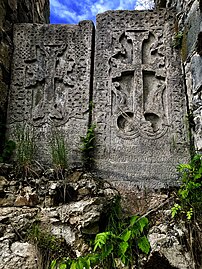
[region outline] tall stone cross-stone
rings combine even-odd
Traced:
[[[174,15],[169,12],[161,10],[159,11],[109,11],[97,16],[95,60],[94,94],[93,98],[95,109],[92,117],[97,127],[97,144],[95,161],[97,174],[118,184],[125,181],[129,181],[136,185],[154,188],[163,187],[167,184],[176,184],[176,167],[177,163],[185,161],[189,158],[189,150],[188,131],[185,124],[186,110],[186,101],[179,55],[172,45],[174,33]]]
[[[88,21],[84,21],[76,25],[61,25],[17,24],[14,28],[14,44],[15,46],[13,58],[11,91],[10,89],[8,116],[8,131],[15,140],[15,131],[16,127],[24,128],[25,125],[32,129],[35,137],[35,141],[37,148],[37,156],[35,156],[42,164],[51,165],[50,144],[56,133],[63,137],[68,146],[69,158],[69,164],[76,165],[81,165],[80,137],[85,135],[87,131],[89,122],[89,98],[91,83],[91,69],[93,50],[93,43],[94,27],[92,22]]]

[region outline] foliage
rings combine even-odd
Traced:
[[[101,256],[102,261],[107,258],[107,260],[120,259],[124,265],[132,265],[133,261],[134,251],[138,252],[140,249],[143,253],[148,254],[150,249],[150,245],[146,237],[143,232],[146,227],[147,227],[148,223],[148,219],[144,217],[140,219],[138,216],[134,216],[129,219],[129,224],[123,223],[122,226],[123,226],[122,230],[116,233],[109,231],[97,234],[95,239],[95,243],[94,250],[95,251],[99,249]],[[116,268],[112,262],[111,268]]]
[[[84,256],[78,257],[77,259],[65,258],[61,260],[54,259],[51,264],[50,269],[88,269],[92,268],[96,265],[100,265],[106,269],[117,268],[117,264],[127,265],[131,267],[134,263],[135,256],[141,251],[146,254],[148,254],[150,250],[150,245],[148,240],[144,233],[148,225],[148,219],[145,217],[132,216],[131,218],[127,219],[121,218],[119,212],[116,212],[116,204],[115,209],[111,212],[108,224],[105,231],[97,234],[94,240],[93,244],[93,248],[91,252]]]
[[[94,107],[94,105],[93,101],[90,101],[89,104],[89,111],[92,112]]]
[[[182,208],[179,204],[175,203],[173,207],[171,209],[172,216],[173,218],[180,212]]]
[[[15,134],[16,150],[16,155],[15,153],[17,165],[21,172],[26,176],[27,176],[28,172],[32,170],[36,148],[34,137],[34,133],[33,128],[29,127],[29,126],[25,124],[22,126],[17,126],[15,130]]]
[[[174,37],[173,46],[175,49],[180,49],[182,47],[183,33],[181,32],[177,32]]]
[[[5,143],[2,154],[0,156],[0,162],[9,162],[12,156],[14,151],[16,148],[16,143],[12,140],[7,140]]]
[[[82,144],[80,148],[82,152],[83,162],[84,162],[84,166],[88,169],[92,166],[93,160],[91,153],[94,148],[95,132],[96,125],[95,124],[91,124],[87,131],[87,133],[85,137],[81,137],[81,140]]]
[[[42,260],[43,266],[42,264],[41,268],[49,268],[52,259],[58,258],[62,258],[64,255],[65,240],[60,238],[58,238],[52,234],[46,229],[41,227],[38,223],[34,223],[31,227],[31,228],[27,230],[26,235],[26,240],[34,244],[40,252],[42,256]]]
[[[57,130],[52,130],[52,137],[50,145],[51,151],[52,161],[54,166],[56,170],[62,170],[68,168],[68,148],[63,135]]]
[[[178,192],[178,195],[180,203],[179,204],[177,203],[173,206],[172,211],[172,216],[174,217],[179,213],[181,213],[186,216],[187,219],[190,220],[194,214],[200,214],[200,213],[202,206],[202,156],[200,155],[195,155],[189,164],[181,164],[178,166],[178,170],[180,173],[182,181],[182,184]]]

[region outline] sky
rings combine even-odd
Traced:
[[[151,8],[151,4],[152,0],[50,0],[50,23],[58,23],[62,24],[65,23],[72,24],[76,24],[82,20],[93,20],[95,23],[95,18],[98,13],[102,13],[107,10],[122,10],[147,9]]]

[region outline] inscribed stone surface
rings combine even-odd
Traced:
[[[80,162],[80,136],[85,136],[88,126],[89,116],[88,112],[89,104],[89,98],[91,79],[91,63],[93,31],[93,24],[89,21],[83,21],[77,25],[50,25],[28,24],[19,24],[14,26],[14,42],[15,48],[13,57],[12,78],[8,114],[8,126],[9,132],[15,136],[15,130],[18,125],[22,126],[26,124],[30,128],[34,130],[34,134],[37,145],[37,151],[38,159],[45,163],[50,163],[50,142],[55,135],[59,134],[64,137],[68,145],[69,151],[69,159],[70,163],[76,163]]]
[[[188,151],[188,130],[186,124],[186,101],[181,68],[179,51],[174,48],[173,43],[175,18],[173,13],[161,11],[109,11],[97,16],[95,59],[94,96],[93,95],[94,109],[93,120],[97,126],[96,155],[95,160],[97,173],[106,179],[131,181],[141,186],[156,187],[162,187],[168,184],[176,184],[176,165],[187,160],[189,156]]]

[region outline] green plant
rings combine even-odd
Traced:
[[[200,213],[202,206],[202,156],[200,155],[195,155],[191,161],[187,164],[181,164],[178,166],[178,170],[180,174],[182,180],[182,184],[178,192],[179,203],[177,203],[173,206],[172,211],[172,216],[174,217],[180,213],[186,216],[187,219],[190,220],[194,214],[200,214]]]
[[[182,47],[183,33],[181,32],[177,32],[174,37],[173,43],[173,47],[176,49],[180,49]]]
[[[148,254],[150,250],[150,245],[148,240],[145,235],[145,231],[148,225],[148,219],[145,217],[132,216],[132,217],[125,219],[121,218],[119,213],[121,209],[116,205],[119,203],[115,202],[115,206],[110,213],[108,225],[106,227],[106,231],[97,234],[94,240],[93,244],[93,248],[91,252],[84,256],[78,257],[77,259],[65,258],[61,260],[54,259],[51,264],[50,268],[53,269],[59,268],[68,269],[88,269],[92,268],[96,265],[101,265],[103,268],[108,269],[117,268],[119,264],[130,266],[132,268],[135,258],[140,251],[146,254]]]
[[[124,265],[132,266],[133,262],[134,253],[137,254],[140,250],[144,253],[148,254],[150,249],[150,245],[147,238],[144,234],[144,230],[148,224],[148,218],[141,218],[137,216],[134,216],[129,219],[129,224],[126,225],[126,222],[123,226],[123,229],[116,233],[109,231],[97,234],[95,240],[94,251],[99,250],[100,254],[101,260],[107,259],[107,263],[111,262],[111,268],[116,268],[116,261],[120,260]]]
[[[34,157],[36,149],[36,147],[34,137],[34,129],[26,124],[23,125],[19,126],[16,127],[14,135],[15,136],[16,148],[16,152],[15,156],[16,158],[17,166],[22,173],[26,176],[31,170],[32,172],[32,168],[34,161]]]
[[[52,130],[52,137],[50,145],[51,151],[52,161],[54,166],[56,170],[60,170],[67,169],[68,167],[68,148],[65,140],[63,135],[57,130]]]
[[[87,133],[85,137],[81,137],[81,140],[82,144],[80,148],[82,152],[83,162],[84,162],[84,166],[88,169],[92,166],[93,161],[92,154],[92,150],[94,149],[95,131],[96,126],[95,124],[91,124],[87,131]]]
[[[172,216],[173,218],[181,211],[182,207],[177,203],[175,203],[173,207],[171,209]]]
[[[6,144],[4,145],[2,154],[0,156],[0,162],[9,162],[12,156],[14,151],[16,148],[16,143],[12,140],[8,140],[4,143]]]
[[[67,250],[67,245],[65,244],[65,240],[61,238],[58,238],[52,234],[50,232],[47,228],[47,227],[42,228],[39,223],[35,223],[27,230],[26,234],[25,239],[30,242],[34,244],[38,250],[41,256],[41,264],[38,266],[41,268],[49,268],[52,260],[57,258],[58,259],[63,257],[67,253],[66,248]]]
[[[89,104],[89,111],[92,112],[94,107],[94,105],[93,101],[90,101]]]

